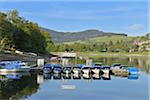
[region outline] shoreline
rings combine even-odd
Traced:
[[[46,62],[50,59],[49,58],[45,56],[36,56],[21,54],[10,54],[12,53],[8,54],[4,53],[0,53],[0,61],[11,60],[19,60],[27,62],[32,62],[36,63],[37,61],[37,59],[41,59],[42,58],[43,59],[44,58]]]
[[[138,53],[110,53],[106,52],[108,53],[94,52],[74,52],[72,53],[77,53],[78,56],[92,57],[99,57],[97,56],[106,57],[119,57],[117,56],[126,57],[150,57],[150,53],[140,53],[142,54]],[[63,54],[65,52],[51,52],[51,53],[59,56]]]
[[[73,52],[71,53],[76,53],[78,57],[88,57],[86,58],[91,57],[146,57],[150,58],[150,53],[140,53],[142,54],[136,53],[109,53],[93,52]],[[50,57],[50,56],[48,57],[47,55],[39,56],[34,56],[28,55],[22,54],[24,55],[18,54],[10,54],[0,53],[0,61],[3,60],[20,60],[30,62],[35,62],[38,60],[36,59],[43,58],[46,60],[44,61],[49,61]],[[55,55],[60,56],[65,52],[51,52],[52,55]]]

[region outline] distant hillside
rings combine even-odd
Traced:
[[[84,41],[90,39],[88,38],[93,38],[103,36],[115,36],[113,35],[117,36],[115,35],[120,36],[127,36],[127,34],[121,33],[115,33],[105,32],[93,29],[83,31],[77,32],[61,32],[55,31],[50,29],[42,28],[42,30],[49,32],[52,36],[53,41],[56,43],[66,42],[75,41],[81,40]]]
[[[68,42],[64,42],[65,44],[69,44],[80,43],[86,43],[84,44],[89,43],[104,43],[102,42],[109,43],[111,40],[114,44],[115,43],[118,41],[124,41],[128,42],[134,39],[135,37],[124,36],[118,35],[113,35],[111,36],[102,36],[98,37],[90,38],[84,41],[80,40]]]

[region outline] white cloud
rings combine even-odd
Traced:
[[[134,31],[139,30],[143,28],[143,25],[141,24],[133,24],[129,26],[128,25],[128,29],[132,30],[136,30]]]

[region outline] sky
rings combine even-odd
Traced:
[[[149,11],[149,0],[0,0],[0,11],[5,12],[14,9],[18,10],[20,15],[21,16],[28,20],[38,23],[40,26],[58,31],[71,32],[82,31],[88,29],[96,29],[107,32],[111,32],[124,33],[128,34],[130,36],[139,36],[144,35],[148,32],[150,32],[148,29],[149,21],[149,16],[150,18]]]

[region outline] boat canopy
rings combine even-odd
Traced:
[[[1,60],[0,65],[6,65],[11,64],[12,65],[13,64],[22,66],[27,64],[21,61],[2,61]]]
[[[45,68],[50,67],[52,67],[52,64],[45,64],[43,67]]]
[[[54,70],[61,71],[63,69],[60,67],[54,67]]]
[[[119,63],[116,63],[112,64],[112,67],[121,66],[121,64]]]
[[[8,64],[4,67],[7,69],[15,69],[20,68],[22,67],[18,64]]]
[[[122,65],[119,67],[128,67],[128,65]]]
[[[91,67],[84,67],[81,69],[91,69]]]
[[[93,63],[93,65],[92,63],[93,67],[98,67],[102,66],[102,63]]]
[[[93,67],[90,69],[101,69],[101,66],[95,66],[97,67]]]
[[[63,69],[72,69],[72,67],[63,67]]]
[[[129,67],[126,65],[122,65],[121,64],[120,69],[127,69]]]
[[[45,63],[44,68],[49,68],[52,67],[50,68],[57,67],[61,67],[59,65],[55,64],[46,64]]]
[[[110,69],[110,66],[106,65],[104,65],[100,68],[103,69]]]
[[[128,68],[128,71],[131,72],[139,72],[139,69],[135,67],[133,68]]]
[[[86,65],[83,64],[77,64],[76,67],[79,67],[81,68]]]
[[[81,67],[73,67],[73,69],[81,69]]]

